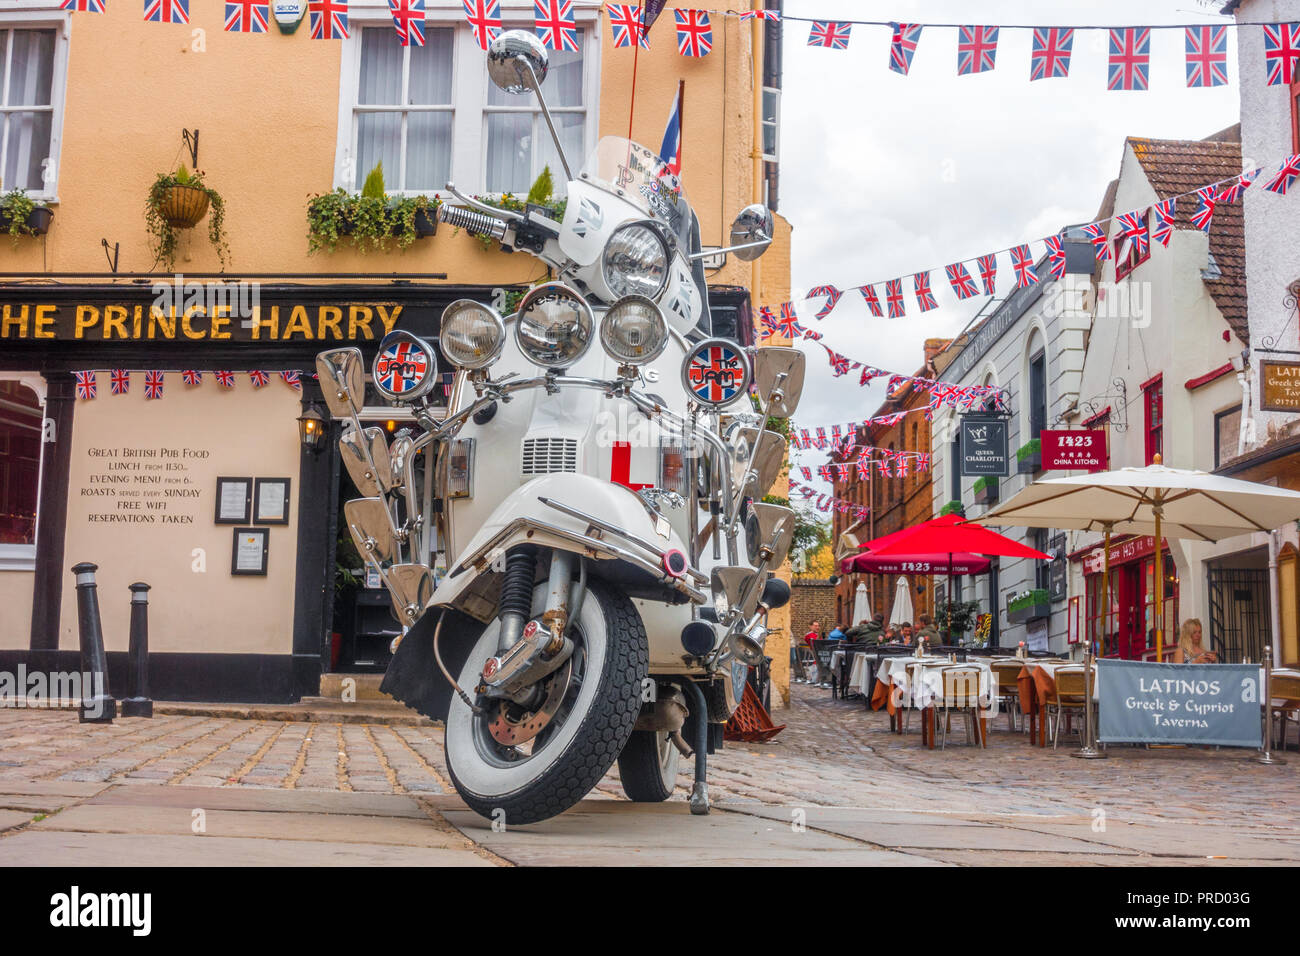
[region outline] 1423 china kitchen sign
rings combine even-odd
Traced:
[[[1105,430],[1045,430],[1041,432],[1040,444],[1041,466],[1044,470],[1052,469],[1065,470],[1082,470],[1093,472],[1105,471],[1108,466],[1107,439]]]

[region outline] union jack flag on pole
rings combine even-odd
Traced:
[[[226,32],[238,32],[259,34],[268,32],[269,0],[228,0],[225,4],[225,17],[224,28]]]
[[[983,286],[984,294],[989,295],[994,295],[996,290],[996,276],[997,270],[996,253],[992,253],[978,257],[977,264]]]
[[[1016,276],[1017,288],[1023,288],[1037,284],[1039,280],[1034,269],[1033,260],[1028,244],[1022,244],[1011,249],[1012,266]]]
[[[502,24],[499,0],[462,0],[468,22],[470,26],[476,43],[481,49],[486,51],[491,43],[502,31]]]
[[[1276,176],[1263,187],[1267,190],[1284,196],[1300,173],[1300,153],[1291,156],[1283,163]]]
[[[60,9],[78,12],[104,13],[106,9],[106,0],[61,0]]]
[[[189,0],[144,0],[144,21],[183,24],[189,23]]]
[[[708,55],[712,48],[712,37],[710,21],[707,11],[701,10],[674,8],[676,23],[679,54],[692,57],[702,57]]]
[[[914,292],[921,312],[930,311],[938,306],[930,287],[930,270],[914,274]]]
[[[1108,90],[1149,90],[1150,43],[1151,33],[1150,28],[1121,28],[1109,30],[1109,49]]]
[[[871,314],[875,317],[883,317],[883,312],[877,294],[872,285],[863,285],[858,288],[861,293]]]
[[[578,52],[577,29],[571,0],[534,0],[535,8],[535,31],[545,47],[552,50]]]
[[[958,75],[967,75],[994,70],[998,38],[999,28],[995,26],[961,26],[960,31],[958,49]]]
[[[976,295],[978,291],[973,279],[963,263],[959,262],[946,266],[947,278],[958,298],[963,300]]]
[[[1186,28],[1186,81],[1188,87],[1215,87],[1227,84],[1227,26],[1196,26]]]
[[[1252,171],[1244,172],[1221,191],[1216,199],[1216,203],[1226,203],[1231,204],[1239,201],[1244,192],[1253,182],[1261,170],[1259,167]]]
[[[401,46],[413,45],[423,47],[425,43],[424,27],[425,19],[425,0],[388,0],[388,5]]]
[[[1214,186],[1205,186],[1195,191],[1200,203],[1199,207],[1192,217],[1193,225],[1205,232],[1209,232],[1216,203],[1216,192]]]
[[[1296,74],[1296,65],[1300,57],[1300,22],[1264,24],[1265,58],[1268,85],[1290,85]]]
[[[201,384],[202,380],[202,372],[197,370],[182,370],[182,377],[183,383],[187,386],[197,386]]]
[[[1046,237],[1044,241],[1049,255],[1049,275],[1055,279],[1060,279],[1064,276],[1066,267],[1066,256],[1060,235]]]
[[[348,38],[348,9],[347,0],[308,0],[309,23],[312,39],[340,40]]]
[[[1103,225],[1099,223],[1092,223],[1084,226],[1084,233],[1094,245],[1095,255],[1098,262],[1103,262],[1110,258],[1109,240]]]
[[[643,26],[643,12],[638,6],[631,4],[605,4],[609,15],[615,48],[629,47],[636,43],[645,49],[649,49],[648,36]]]
[[[851,24],[837,21],[813,21],[807,44],[809,46],[841,50],[847,49],[850,36]]]
[[[81,371],[75,373],[77,398],[84,400],[94,399],[96,396],[97,388],[96,373],[93,371]]]
[[[129,370],[115,369],[111,373],[111,393],[114,395],[120,395],[127,394],[129,390],[130,378]]]
[[[899,318],[905,316],[905,309],[900,277],[886,282],[886,301],[890,318]]]
[[[145,377],[145,395],[147,400],[154,400],[163,398],[164,378],[164,372],[155,370],[153,371],[147,371]]]
[[[1033,44],[1031,56],[1031,81],[1054,78],[1066,78],[1069,74],[1074,29],[1056,28],[1036,28],[1033,32]]]
[[[1166,247],[1168,246],[1174,229],[1176,198],[1169,198],[1152,207],[1152,212],[1154,219],[1151,237]]]
[[[220,385],[225,388],[229,389],[234,388],[236,381],[234,372],[227,370],[218,370],[213,373]]]
[[[891,40],[889,69],[904,75],[908,74],[921,35],[922,25],[895,22],[891,24],[893,31]]]

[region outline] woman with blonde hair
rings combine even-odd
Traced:
[[[1217,663],[1217,653],[1202,647],[1202,625],[1199,619],[1186,619],[1181,626],[1179,640],[1173,656],[1173,663]]]

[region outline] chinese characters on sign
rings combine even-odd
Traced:
[[[1040,441],[1041,465],[1043,469],[1085,470],[1090,472],[1103,471],[1108,467],[1106,432],[1102,430],[1043,430]]]

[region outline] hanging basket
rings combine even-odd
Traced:
[[[159,214],[171,227],[184,229],[193,228],[208,212],[210,201],[208,193],[204,189],[185,185],[173,185],[164,189],[159,208]]]

